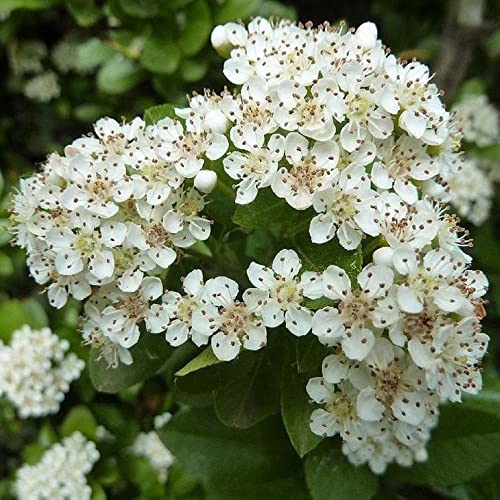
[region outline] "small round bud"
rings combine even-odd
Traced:
[[[392,268],[392,261],[394,252],[391,247],[383,247],[376,250],[373,254],[373,262],[378,265],[384,265]]]
[[[194,177],[194,186],[201,192],[206,194],[212,192],[215,187],[217,183],[217,175],[214,171],[206,170],[202,170]]]
[[[427,461],[428,457],[428,453],[426,449],[424,448],[420,448],[416,450],[415,449],[414,455],[415,461],[418,462],[423,462]]]
[[[360,43],[364,50],[370,50],[374,48],[376,44],[378,34],[376,25],[371,22],[366,22],[361,24],[356,31],[356,36]]]
[[[228,124],[229,123],[227,118],[221,111],[217,110],[213,110],[206,113],[204,121],[205,129],[211,132],[224,134],[227,130]]]
[[[232,45],[229,41],[227,33],[225,27],[222,25],[217,25],[213,30],[211,34],[211,41],[212,45],[219,55],[225,58],[229,57],[232,47]]]

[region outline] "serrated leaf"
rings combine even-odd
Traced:
[[[305,388],[309,377],[299,374],[293,366],[289,366],[286,370],[282,378],[281,397],[281,412],[285,427],[291,442],[299,456],[303,457],[317,446],[322,440],[322,438],[312,433],[309,426],[310,418],[313,408],[310,402]]]
[[[161,335],[156,336],[149,334],[144,334],[136,345],[131,350],[134,361],[131,365],[126,365],[120,364],[115,368],[108,368],[107,362],[103,359],[98,359],[99,355],[97,351],[92,351],[89,355],[89,370],[90,378],[94,386],[98,391],[110,393],[114,393],[137,384],[154,375],[167,361],[173,349],[172,349]]]
[[[97,74],[97,83],[99,90],[106,93],[113,94],[121,94],[131,89],[140,81],[142,74],[140,70],[134,62],[126,58],[120,54],[116,54],[106,62],[99,70]]]
[[[280,395],[280,381],[283,344],[276,338],[272,344],[267,346],[259,352],[252,355],[255,359],[254,366],[248,375],[238,377],[229,383],[223,385],[215,391],[214,398],[215,411],[219,419],[226,425],[237,428],[245,429],[254,425],[278,410]],[[278,337],[281,332],[277,332]]]
[[[314,375],[319,375],[320,370],[323,359],[328,355],[329,351],[327,347],[320,343],[317,337],[312,334],[297,338],[296,347],[296,357],[298,373],[314,372]]]
[[[209,39],[212,26],[211,13],[206,0],[195,0],[193,4],[189,7],[190,12],[187,17],[186,24],[179,37],[179,45],[185,55],[191,56],[199,52],[205,45]]]
[[[143,67],[154,73],[165,74],[171,74],[178,68],[181,58],[181,52],[177,45],[168,35],[160,34],[154,32],[147,38],[140,58],[140,62]]]
[[[306,457],[305,466],[306,481],[313,500],[369,500],[375,496],[377,488],[377,478],[365,467],[356,467],[350,464],[341,452],[339,444],[332,440],[326,440]]]
[[[144,113],[144,119],[147,125],[155,124],[160,120],[167,117],[174,118],[175,116],[175,108],[170,104],[161,104],[148,108]]]
[[[188,375],[192,373],[201,369],[221,363],[221,361],[215,356],[211,347],[208,347],[181,369],[175,373],[176,376],[181,377]]]

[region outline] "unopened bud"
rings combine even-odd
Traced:
[[[217,175],[214,171],[206,170],[202,170],[194,177],[194,184],[195,188],[201,192],[206,194],[212,192],[215,187],[217,183]]]
[[[227,130],[229,121],[222,111],[218,110],[213,110],[206,113],[204,121],[205,129],[211,132],[224,134]]]
[[[227,32],[225,26],[221,25],[217,25],[213,30],[211,34],[211,41],[212,45],[219,55],[225,58],[228,58],[233,47],[228,38]]]
[[[366,22],[361,24],[356,31],[356,36],[359,41],[361,46],[366,50],[370,50],[374,48],[376,44],[378,34],[376,25],[371,22]]]

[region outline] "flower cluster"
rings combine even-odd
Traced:
[[[468,143],[475,144],[480,147],[484,147],[494,145],[500,141],[500,114],[493,104],[490,102],[485,94],[468,94],[452,108],[458,115],[459,122],[463,132],[464,138]]]
[[[86,480],[86,476],[99,458],[99,453],[94,443],[85,439],[79,432],[75,432],[60,443],[55,444],[47,451],[36,465],[23,465],[18,471],[15,486],[17,497],[23,500],[39,500],[51,498],[86,500],[91,498],[92,491]]]
[[[488,218],[491,208],[494,189],[492,182],[498,180],[499,175],[496,162],[480,155],[481,148],[492,146],[500,142],[500,113],[484,94],[466,94],[453,108],[467,145],[472,147],[472,151],[467,150],[464,160],[456,174],[445,177],[448,185],[448,200],[460,215],[475,225],[480,225]]]
[[[158,475],[160,482],[164,482],[167,480],[168,470],[174,462],[174,458],[170,451],[165,447],[158,435],[154,430],[149,432],[140,432],[132,446],[132,452],[139,456],[145,457],[149,462]]]
[[[0,396],[4,395],[16,408],[22,418],[43,416],[56,413],[59,409],[60,405],[69,389],[70,383],[78,378],[84,366],[84,362],[72,353],[66,353],[70,345],[66,340],[62,340],[49,329],[32,330],[28,325],[12,333],[12,341],[7,345],[0,343]]]
[[[139,118],[122,125],[109,118],[98,121],[93,136],[78,139],[65,149],[64,156],[52,155],[40,171],[22,182],[13,207],[17,244],[27,249],[30,271],[38,283],[47,284],[50,304],[61,308],[69,295],[85,301],[83,338],[99,348],[111,364],[133,362],[128,349],[138,341],[142,331],[162,335],[175,347],[190,340],[198,346],[209,344],[218,360],[231,361],[242,349],[257,350],[265,347],[269,329],[281,327],[298,336],[313,334],[332,352],[323,363],[322,377],[310,380],[307,391],[320,406],[312,414],[311,429],[321,435],[341,435],[346,456],[355,464],[367,463],[379,473],[392,461],[405,465],[426,458],[425,445],[438,417],[438,405],[445,400],[459,401],[462,393],[475,393],[481,388],[481,363],[489,338],[480,329],[487,282],[483,274],[470,268],[471,259],[463,250],[472,243],[456,218],[441,205],[452,197],[463,197],[464,215],[484,210],[477,201],[468,199],[457,177],[465,170],[460,150],[461,133],[454,114],[447,111],[427,65],[399,60],[385,49],[372,22],[348,31],[325,24],[317,28],[256,18],[248,26],[232,23],[217,27],[212,34],[212,45],[225,57],[224,74],[238,89],[192,96],[187,107],[149,127]],[[252,287],[240,291],[239,283],[225,276],[206,276],[198,268],[186,275],[177,291],[165,289],[162,276],[187,247],[211,237],[211,224],[202,213],[218,180],[212,163],[215,159],[233,181],[234,199],[238,205],[250,205],[263,189],[302,214],[311,242],[319,247],[334,239],[348,252],[363,247],[364,267],[356,278],[333,264],[320,273],[305,270],[294,249],[279,250],[270,266],[252,262],[246,272]],[[311,304],[330,304],[315,310]]]

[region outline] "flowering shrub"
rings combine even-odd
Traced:
[[[211,43],[225,59],[224,74],[237,89],[193,95],[184,109],[160,104],[128,123],[106,118],[96,121],[93,134],[74,140],[61,154],[51,154],[40,170],[22,181],[12,201],[16,243],[27,251],[29,269],[36,282],[46,286],[50,305],[61,309],[70,297],[85,303],[81,329],[84,341],[97,349],[89,370],[96,387],[110,392],[129,386],[162,369],[175,372],[179,392],[212,398],[219,421],[232,427],[247,429],[275,412],[277,400],[290,440],[301,457],[315,448],[323,437],[341,436],[343,454],[356,466],[367,464],[374,473],[382,474],[391,463],[407,466],[428,460],[426,446],[439,417],[439,405],[481,390],[481,365],[490,338],[481,330],[488,280],[464,250],[472,243],[446,204],[464,162],[460,152],[461,131],[424,64],[397,60],[383,45],[372,22],[350,31],[325,24],[317,28],[256,18],[246,27],[232,23],[216,27]],[[197,409],[174,417],[165,430],[175,446],[181,429],[197,428]],[[335,452],[334,441],[317,449],[330,458]],[[198,420],[211,422],[200,410]],[[188,346],[209,346],[199,352]],[[316,483],[306,467],[308,482]]]

